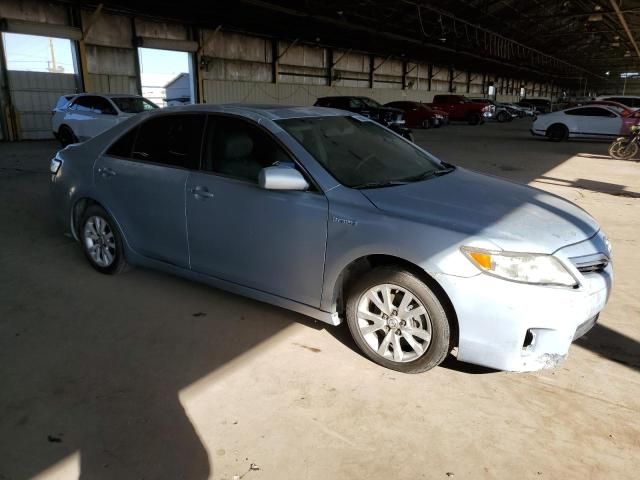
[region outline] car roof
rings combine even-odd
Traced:
[[[619,112],[615,110],[611,107],[607,105],[597,104],[596,105],[586,104],[587,105],[583,105],[572,107],[571,107],[561,110],[561,112],[565,112],[569,110],[582,109],[589,108],[593,108],[595,107],[604,109],[616,114],[616,115],[621,116],[620,112]]]
[[[607,95],[602,95],[597,97],[596,100],[605,100],[611,98],[625,98],[636,99],[640,99],[640,96],[634,95],[622,95],[611,94]]]
[[[85,93],[72,94],[76,97],[87,96],[100,96],[110,98],[123,98],[123,97],[127,98],[131,97],[144,98],[143,96],[135,94],[112,93],[92,93],[94,92],[89,93],[85,92]]]
[[[259,116],[266,119],[275,120],[298,118],[328,116],[353,116],[347,111],[323,107],[294,106],[286,105],[253,104],[232,103],[228,104],[198,104],[170,107],[154,110],[149,112],[150,115],[157,115],[166,113],[189,112],[218,113],[231,113],[243,116]]]

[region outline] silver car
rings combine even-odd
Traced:
[[[367,357],[386,367],[408,373],[424,372],[440,363],[457,346],[457,359],[503,370],[526,371],[553,366],[566,357],[571,342],[594,325],[609,296],[613,277],[609,242],[594,219],[577,206],[546,192],[449,165],[364,116],[327,108],[233,105],[194,105],[142,113],[84,143],[65,148],[51,160],[52,192],[63,225],[80,243],[89,262],[99,273],[121,273],[127,265],[138,265],[166,271],[302,313],[332,325],[346,321],[354,339]]]

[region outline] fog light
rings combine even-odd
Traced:
[[[533,344],[535,340],[535,335],[530,328],[526,332],[523,344],[523,349],[525,349]]]

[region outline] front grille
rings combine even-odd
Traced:
[[[578,271],[584,274],[591,273],[595,273],[603,271],[607,266],[609,262],[609,258],[604,255],[600,254],[592,255],[571,258],[572,263],[574,264]]]

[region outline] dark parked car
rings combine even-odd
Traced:
[[[538,98],[527,98],[522,101],[516,104],[523,106],[530,105],[534,107],[536,111],[543,114],[546,113],[550,113],[552,110],[552,105],[550,100]]]
[[[333,108],[353,112],[372,119],[413,142],[413,135],[410,129],[405,126],[404,112],[401,109],[386,107],[374,100],[367,97],[345,96],[335,96],[318,98],[314,105],[315,106]]]
[[[403,111],[406,124],[411,127],[428,128],[441,126],[448,123],[448,115],[444,112],[436,110],[423,103],[410,101],[396,101],[385,104],[385,107],[397,108]]]
[[[505,106],[493,100],[485,98],[471,98],[470,100],[474,102],[481,103],[494,107],[492,111],[484,113],[486,118],[494,119],[501,123],[507,122],[512,120],[517,117],[517,114],[513,113]]]
[[[483,103],[475,102],[461,95],[445,94],[447,95],[436,95],[433,100],[433,103],[430,105],[447,112],[451,120],[466,121],[471,125],[477,125],[483,123],[485,117],[490,116],[494,107]]]

